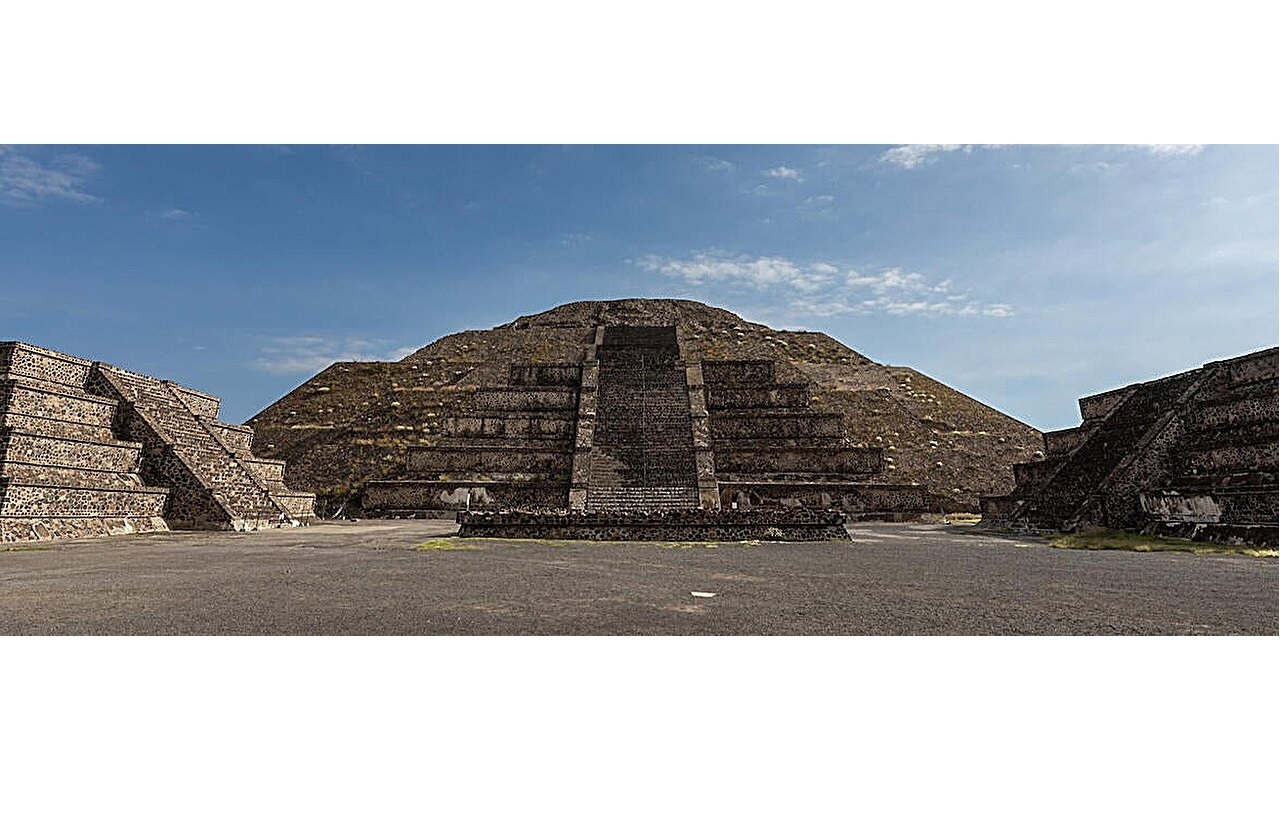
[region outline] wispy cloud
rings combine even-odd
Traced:
[[[32,203],[43,200],[59,199],[80,202],[96,202],[102,199],[84,190],[84,186],[88,179],[102,167],[85,155],[74,153],[59,153],[44,163],[14,147],[0,146],[0,200],[21,203]]]
[[[1176,157],[1187,157],[1200,154],[1204,148],[1204,144],[1143,144],[1135,147],[1147,151],[1150,155],[1163,158]]]
[[[958,152],[968,154],[980,149],[988,150],[1005,148],[1005,144],[903,144],[885,151],[878,157],[881,163],[905,169],[914,169],[933,164],[944,156]],[[1141,151],[1157,158],[1191,157],[1200,153],[1205,147],[1201,144],[1133,144],[1117,146],[1084,146],[1079,148],[1100,149],[1108,152],[1125,151]],[[1123,164],[1110,163],[1101,159],[1093,164],[1077,162],[1074,168],[1078,171],[1085,168],[1095,168],[1100,171],[1115,168],[1122,168]]]
[[[972,150],[972,145],[958,144],[908,144],[898,146],[888,150],[881,154],[879,158],[880,162],[908,169],[912,169],[935,162],[939,156],[952,152],[963,150],[967,152]]]
[[[812,216],[830,214],[835,203],[835,197],[829,194],[825,194],[807,198],[798,205],[797,209],[803,215]]]
[[[289,336],[270,339],[260,347],[259,356],[251,363],[254,368],[275,374],[314,374],[338,361],[391,361],[398,360],[415,351],[417,347],[393,347],[386,341],[353,337],[341,338],[330,338],[319,336]]]
[[[718,251],[706,251],[684,259],[651,255],[629,261],[641,269],[699,287],[727,287],[746,288],[763,293],[798,316],[815,317],[880,313],[896,315],[1007,317],[1015,313],[1010,304],[977,302],[957,289],[951,279],[935,280],[923,274],[897,267],[868,270],[844,267],[822,261],[800,264],[783,257],[732,256]]]
[[[158,216],[162,220],[174,222],[181,222],[193,220],[198,218],[199,214],[193,211],[177,208],[170,208],[159,211]]]
[[[732,162],[724,159],[712,156],[703,156],[696,159],[698,164],[706,171],[711,172],[725,173],[733,171],[736,167]]]
[[[823,264],[805,269],[782,257],[762,257],[753,259],[746,256],[731,257],[715,251],[695,254],[692,258],[682,259],[650,255],[631,261],[642,269],[698,285],[718,282],[745,285],[759,289],[784,286],[806,291],[816,290],[830,281],[835,271]]]
[[[593,241],[593,236],[584,232],[570,232],[562,234],[559,240],[559,245],[564,248],[569,249],[580,248]]]
[[[780,166],[764,170],[763,175],[771,178],[789,180],[793,180],[799,182],[803,180],[803,176],[800,170],[791,167],[783,166]]]

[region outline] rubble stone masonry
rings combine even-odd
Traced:
[[[0,342],[0,538],[2,542],[160,531],[175,527],[243,529],[301,523],[311,518],[313,495],[289,491],[283,484],[283,462],[255,458],[251,452],[252,430],[216,420],[219,399],[189,388],[19,342]]]

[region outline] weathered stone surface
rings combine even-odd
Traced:
[[[699,503],[711,507],[721,499],[706,484],[719,455],[759,463],[733,474],[796,472],[804,450],[882,450],[886,460],[872,474],[857,470],[857,479],[887,485],[919,485],[934,497],[935,510],[975,510],[979,495],[1003,494],[1012,488],[1011,464],[1033,460],[1044,445],[1039,432],[911,369],[877,364],[821,333],[772,330],[720,309],[689,301],[639,299],[569,304],[495,328],[449,335],[395,363],[335,363],[253,418],[259,454],[288,460],[287,482],[339,502],[348,500],[371,480],[406,480],[412,475],[406,460],[415,447],[462,446],[451,438],[471,438],[478,426],[495,444],[527,427],[548,427],[559,437],[555,413],[576,417],[567,451],[572,454],[569,497],[574,507],[584,507],[601,403],[599,354],[608,326],[675,327],[684,370]],[[763,456],[782,456],[771,469]],[[752,422],[763,415],[774,428]],[[500,416],[494,405],[512,406]]]
[[[729,512],[710,510],[631,510],[554,513],[510,512],[459,512],[457,518],[462,537],[529,538],[599,541],[851,541],[844,527],[845,514],[838,511],[787,508]]]
[[[205,393],[19,342],[0,342],[0,542],[165,530],[174,526],[250,529],[311,518],[313,494],[292,492],[283,484],[283,462],[252,457],[252,429],[217,421],[218,399]],[[273,508],[256,506],[269,499]]]
[[[1079,402],[1084,423],[1078,428],[1046,434],[1047,459],[1013,466],[1017,486],[1008,496],[983,498],[983,517],[994,523],[1057,530],[1108,527],[1240,543],[1276,546],[1278,482],[1277,449],[1280,409],[1277,399],[1277,349],[1273,348],[1221,362],[1214,362],[1192,371],[1091,396]]]

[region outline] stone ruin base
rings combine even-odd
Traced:
[[[119,535],[168,531],[169,527],[162,517],[17,517],[13,518],[0,518],[0,543],[7,542],[35,541]]]
[[[1280,545],[1280,530],[1271,525],[1248,525],[1181,522],[1157,522],[1146,525],[1141,532],[1146,534],[1231,545],[1265,548],[1275,548]]]
[[[489,512],[458,512],[461,537],[511,538],[532,538],[593,541],[767,541],[790,542],[825,541],[846,542],[851,540],[844,527],[845,514],[838,511],[791,509],[755,509],[747,511],[680,510],[637,512],[563,512],[557,513],[509,511]]]

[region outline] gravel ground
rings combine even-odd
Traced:
[[[474,541],[464,550],[416,550],[418,543],[456,530],[446,521],[367,521],[252,533],[178,533],[45,543],[42,549],[0,552],[0,634],[444,634],[911,635],[1278,634],[1276,559],[1053,549],[1041,541],[983,534],[971,528],[876,524],[851,526],[854,543],[675,546],[664,544]]]

